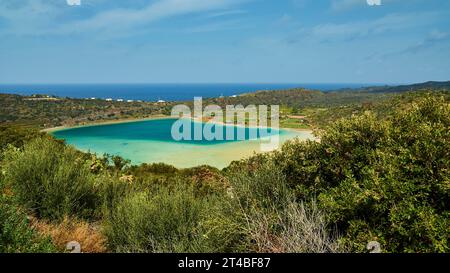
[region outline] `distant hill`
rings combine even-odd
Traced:
[[[331,107],[354,104],[368,103],[390,98],[396,95],[406,92],[435,91],[450,91],[450,81],[444,82],[434,82],[430,82],[407,85],[393,86],[376,86],[360,88],[349,88],[330,91],[326,92],[322,91],[299,88],[280,90],[264,90],[245,94],[232,98],[214,98],[207,101],[221,105],[229,104],[234,105],[240,104],[247,105],[251,104],[256,105],[260,105],[264,104],[269,105],[285,105],[297,108],[310,107]]]
[[[355,103],[359,104],[365,102],[379,100],[384,98],[393,96],[393,93],[375,93],[352,90],[345,90],[333,92],[326,92],[296,88],[296,89],[261,91],[245,94],[231,98],[217,98],[209,99],[204,103],[217,104],[221,106],[230,105],[236,105],[241,104],[245,106],[248,105],[283,105],[296,108],[313,107],[325,107],[346,105]]]
[[[427,82],[407,85],[391,86],[376,86],[361,88],[353,89],[349,88],[336,90],[334,92],[338,91],[339,92],[359,92],[382,93],[395,93],[408,92],[422,90],[434,90],[439,91],[446,90],[450,90],[450,81],[439,82],[435,81],[429,81]]]

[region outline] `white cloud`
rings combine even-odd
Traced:
[[[53,20],[63,12],[58,6],[65,5],[67,4],[65,2],[56,0],[2,0],[0,3],[0,20],[6,22],[6,28],[0,28],[0,34],[7,34],[22,35],[35,34],[40,29],[47,29]]]
[[[396,13],[390,14],[374,20],[368,20],[338,24],[323,24],[317,25],[309,29],[302,29],[301,33],[308,37],[313,37],[322,40],[342,40],[381,34],[383,33],[400,31],[405,29],[432,24],[438,17],[436,12],[425,12],[421,13],[408,13],[402,14]]]
[[[81,4],[81,0],[66,0],[67,4],[71,6],[80,6]]]
[[[450,35],[450,33],[442,31],[436,30],[432,30],[425,39],[414,45],[410,46],[407,48],[401,51],[393,53],[394,54],[400,54],[411,53],[415,54],[427,49],[428,49],[441,44],[444,43],[448,44]]]
[[[120,32],[125,34],[136,26],[142,26],[163,19],[183,15],[205,12],[218,11],[234,7],[242,3],[251,0],[163,0],[147,1],[149,3],[139,8],[130,8],[116,7],[112,9],[107,9],[111,6],[105,5],[106,10],[98,12],[87,18],[82,18],[72,21],[68,21],[62,15],[70,12],[74,8],[66,5],[65,0],[4,0],[0,1],[0,19],[5,19],[9,26],[7,31],[0,29],[0,34],[28,35],[55,34],[89,33],[94,32],[116,33],[121,36]],[[91,7],[95,1],[97,5],[94,7],[98,10],[101,4],[106,4],[105,0],[84,0],[82,7],[86,4]],[[140,3],[146,3],[141,0]]]
[[[430,35],[429,39],[434,40],[441,40],[445,39],[450,36],[450,33],[438,30],[434,30],[430,32]]]
[[[0,17],[8,19],[15,19],[19,15],[29,15],[27,16],[33,15],[38,16],[50,11],[54,8],[57,1],[53,0],[46,1],[40,0],[2,0],[0,3]]]
[[[142,9],[117,9],[100,13],[91,18],[64,26],[62,29],[65,32],[82,32],[99,30],[112,31],[125,30],[135,26],[144,25],[149,23],[167,18],[181,15],[197,13],[216,10],[226,8],[242,2],[242,0],[160,0],[150,4]]]

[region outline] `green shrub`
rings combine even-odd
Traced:
[[[28,141],[37,137],[43,136],[45,133],[41,133],[37,130],[24,127],[20,126],[6,125],[0,125],[0,151],[4,149],[9,145],[16,147],[21,147]]]
[[[202,233],[205,240],[202,241],[203,247],[207,252],[230,253],[238,253],[256,251],[256,248],[252,239],[244,216],[239,208],[233,200],[228,197],[223,197],[215,200],[215,203],[208,208],[208,216],[202,221],[199,229]]]
[[[0,253],[29,253],[56,252],[56,248],[52,244],[50,239],[39,235],[30,225],[25,213],[15,206],[10,197],[6,196],[0,177]]]
[[[28,220],[25,214],[20,212],[17,207],[12,206],[0,203],[0,253],[40,253],[57,252],[50,239],[51,238],[46,238],[40,235],[32,228],[31,228]]]
[[[140,176],[144,176],[148,174],[163,175],[167,176],[168,175],[175,175],[178,173],[178,169],[172,166],[167,164],[161,163],[145,164],[145,163],[138,166],[133,166],[127,171],[130,173],[134,175]]]
[[[31,210],[39,217],[44,217],[50,219],[62,219],[65,215],[85,218],[93,217],[98,201],[98,197],[96,192],[95,177],[90,171],[90,164],[75,149],[45,138],[37,138],[24,145],[22,149],[11,148],[5,152],[4,164],[5,180],[18,202],[26,208]]]
[[[196,199],[192,188],[180,183],[171,187],[156,187],[153,191],[139,192],[132,194],[121,201],[117,205],[108,215],[105,230],[109,246],[113,250],[119,252],[192,252],[205,251],[204,237],[199,230],[200,225],[208,211],[210,207],[208,199],[204,198],[200,199]]]
[[[286,207],[292,196],[286,184],[286,179],[283,173],[271,162],[260,162],[249,168],[237,168],[230,172],[228,176],[232,189],[232,193],[237,201],[244,210],[259,209],[275,210]]]
[[[98,189],[98,194],[100,198],[102,214],[106,214],[110,211],[115,208],[118,203],[122,201],[125,197],[134,191],[133,186],[135,186],[121,180],[114,176],[101,175],[97,177]]]
[[[221,172],[221,171],[216,168],[208,166],[199,166],[194,168],[184,169],[180,172],[185,180],[185,181],[189,181],[194,188],[196,196],[207,196],[213,194],[223,194],[229,186],[229,182],[228,181]]]
[[[420,99],[405,110],[398,111],[389,119],[380,121],[370,113],[337,122],[323,134],[319,143],[308,143],[290,142],[273,155],[273,162],[287,177],[289,186],[295,190],[297,198],[306,199],[318,196],[319,207],[326,212],[329,223],[335,223],[344,236],[342,240],[352,251],[364,251],[368,241],[377,240],[382,244],[383,251],[394,252],[449,252],[450,224],[450,175],[448,166],[450,166],[450,104],[442,98],[430,96]]]

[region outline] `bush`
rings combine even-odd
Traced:
[[[136,191],[140,190],[140,185],[130,184],[119,179],[113,176],[102,175],[97,178],[99,189],[99,195],[101,199],[101,209],[103,215],[108,213],[116,207],[118,203],[122,201],[126,196]]]
[[[297,198],[306,199],[318,196],[318,205],[323,211],[327,211],[327,220],[331,223],[336,223],[344,237],[341,241],[354,251],[364,251],[368,241],[376,240],[381,243],[383,251],[394,252],[446,252],[450,250],[448,242],[450,236],[448,228],[450,224],[450,175],[448,166],[450,166],[450,105],[442,98],[429,96],[411,104],[409,108],[396,112],[391,118],[381,121],[370,113],[337,122],[322,135],[320,143],[306,143],[292,142],[285,145],[280,152],[274,154],[272,160],[287,178],[289,186],[295,189]]]
[[[25,214],[19,211],[17,207],[3,204],[0,204],[0,253],[40,253],[57,252],[50,239],[39,235],[34,229],[30,227],[29,222]]]
[[[196,196],[207,196],[213,194],[223,194],[229,186],[229,182],[227,180],[223,175],[220,170],[213,167],[207,166],[201,166],[182,170],[182,174],[185,180],[189,180],[194,188]]]
[[[0,180],[0,253],[30,253],[55,252],[56,250],[49,238],[44,237],[38,234],[29,224],[26,214],[16,206],[15,206],[10,197],[5,194],[5,190],[2,186]]]
[[[196,199],[192,188],[182,184],[171,187],[158,187],[152,191],[134,193],[124,199],[108,214],[105,230],[109,246],[113,250],[119,252],[192,252],[205,251],[202,241],[205,240],[199,229],[201,222],[210,207],[208,198]]]
[[[28,141],[37,137],[44,136],[44,133],[40,133],[38,130],[26,128],[27,127],[8,125],[0,125],[0,151],[7,147],[9,145],[16,147],[21,147]]]
[[[244,210],[250,210],[254,208],[259,209],[277,210],[286,207],[292,196],[286,184],[286,179],[283,173],[271,162],[265,162],[261,161],[248,168],[242,168],[238,167],[230,171],[228,176],[232,189],[233,196],[239,204]]]
[[[38,138],[29,142],[20,150],[11,148],[5,152],[4,165],[5,181],[11,188],[18,203],[29,209],[39,217],[44,217],[51,220],[61,219],[65,216],[78,216],[84,218],[92,218],[99,200],[96,192],[95,177],[90,171],[89,163],[75,149],[45,138]]]
[[[245,225],[247,243],[246,248],[259,252],[309,252],[313,253],[324,252],[337,252],[340,248],[336,238],[329,232],[329,226],[323,213],[317,207],[315,202],[309,202],[310,207],[297,203],[286,182],[286,178],[279,168],[263,156],[258,156],[257,160],[253,159],[250,170],[241,168],[232,168],[229,177],[232,187],[232,199],[235,203],[234,215],[231,219],[238,218],[236,222]]]
[[[161,163],[145,164],[145,163],[138,166],[132,166],[128,171],[134,175],[143,176],[148,175],[146,174],[165,175],[163,176],[171,175],[175,175],[178,173],[178,169],[172,166],[167,164]]]

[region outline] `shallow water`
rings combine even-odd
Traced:
[[[267,143],[267,137],[279,133],[281,143],[296,137],[303,139],[313,139],[311,132],[305,132],[286,130],[270,130],[266,132],[253,128],[241,128],[230,125],[213,125],[213,131],[233,131],[235,136],[232,140],[188,140],[176,141],[172,138],[171,129],[176,119],[157,119],[151,120],[78,127],[55,131],[51,134],[60,139],[65,139],[67,143],[76,146],[79,150],[94,152],[100,155],[105,154],[118,155],[130,160],[134,164],[163,162],[181,168],[187,168],[205,164],[220,168],[228,166],[232,161],[241,159],[250,156],[256,152],[261,152],[261,143]],[[192,139],[194,135],[194,126],[199,126],[204,129],[205,123],[190,122]],[[237,140],[238,130],[245,133],[245,140]]]

